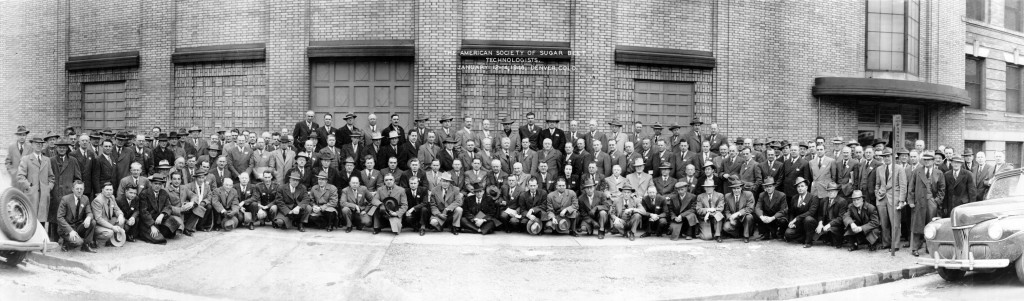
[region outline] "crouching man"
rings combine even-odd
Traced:
[[[598,239],[603,239],[608,225],[609,213],[609,201],[605,193],[601,191],[596,191],[595,182],[590,179],[586,179],[583,184],[583,189],[584,193],[580,196],[577,202],[579,209],[579,218],[577,218],[579,231],[592,235],[594,230],[598,229]]]
[[[434,188],[431,192],[430,200],[433,204],[432,211],[432,217],[429,224],[439,232],[442,231],[444,226],[450,225],[452,234],[457,236],[461,228],[461,218],[463,213],[462,204],[462,197],[458,187],[452,186],[452,176],[448,173],[443,173],[440,177],[441,181],[441,185]]]
[[[701,239],[706,240],[714,239],[719,242],[722,241],[720,236],[725,216],[722,213],[724,206],[724,196],[714,190],[717,184],[712,178],[708,178],[703,185],[705,192],[697,197],[696,209],[698,217],[700,221]]]
[[[101,242],[111,246],[110,240],[118,232],[124,232],[124,226],[125,220],[124,215],[118,206],[113,195],[113,187],[108,190],[105,186],[102,193],[95,198],[91,203],[91,208],[95,222],[94,236],[95,240],[92,244],[95,246]],[[125,190],[125,194],[135,194],[137,189],[134,185],[128,184]]]
[[[312,198],[311,211],[309,218],[316,224],[323,228],[328,232],[332,232],[337,222],[338,212],[336,207],[339,199],[337,189],[334,185],[328,184],[328,172],[326,169],[317,174],[317,184],[310,191]]]
[[[678,240],[682,235],[687,241],[693,238],[698,224],[698,220],[694,210],[696,197],[695,195],[689,192],[689,183],[683,179],[675,184],[676,193],[669,195],[665,203],[667,209],[671,234],[670,240]]]
[[[635,195],[633,187],[629,184],[625,184],[620,189],[620,193],[618,197],[613,199],[613,204],[611,213],[612,217],[611,225],[614,230],[622,234],[623,237],[627,238],[631,241],[635,241],[637,229],[641,223],[643,214],[646,213],[639,197]]]
[[[234,187],[234,181],[229,178],[225,178],[222,187],[218,188],[217,197],[213,204],[218,221],[222,231],[230,231],[237,227],[239,223],[244,217],[240,209],[241,205],[240,198],[238,192]]]
[[[66,251],[72,248],[80,247],[83,252],[96,253],[92,245],[94,228],[92,225],[94,221],[92,211],[88,201],[84,194],[85,187],[83,182],[75,180],[72,189],[72,194],[63,196],[57,212],[58,233],[63,240],[62,250]],[[113,188],[109,183],[105,183],[104,189],[108,189],[113,193]]]
[[[870,251],[875,251],[877,247],[877,242],[880,235],[879,219],[876,207],[863,201],[862,191],[858,190],[854,190],[851,196],[852,202],[849,206],[843,218],[846,225],[845,237],[853,243],[849,250],[852,251],[858,250],[861,243],[866,243]]]
[[[574,237],[578,236],[573,226],[578,215],[577,211],[579,208],[575,192],[567,189],[567,184],[566,179],[561,178],[556,181],[556,190],[547,195],[547,220],[545,226],[555,232],[565,234],[567,233]]]

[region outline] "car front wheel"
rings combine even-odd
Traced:
[[[959,270],[942,268],[938,268],[938,273],[941,278],[949,282],[957,282],[961,280],[967,271]]]

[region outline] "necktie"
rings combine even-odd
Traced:
[[[819,169],[822,168],[823,168],[822,158],[819,158]]]
[[[23,148],[23,144],[19,144],[18,147],[19,150],[19,154],[23,154],[24,152]]]
[[[41,157],[41,155],[37,154],[36,155],[37,162],[38,161],[41,163],[42,162]]]

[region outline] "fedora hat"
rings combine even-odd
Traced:
[[[121,247],[125,244],[126,240],[126,234],[123,229],[118,229],[114,231],[114,235],[110,238],[110,242],[113,246],[117,247]]]
[[[301,180],[301,177],[299,173],[298,172],[294,172],[290,174],[289,178],[292,179],[297,180]]]
[[[633,166],[641,166],[645,165],[644,160],[641,158],[636,158],[636,160],[634,162]]]
[[[513,124],[514,122],[514,121],[507,117],[503,117],[500,122],[502,124]]]
[[[846,145],[847,146],[851,147],[860,146],[860,143],[856,140],[851,140],[847,142]]]
[[[744,144],[745,140],[743,137],[737,137],[734,143],[738,144],[736,145],[740,145]]]
[[[833,182],[831,183],[829,183],[826,187],[826,191],[830,191],[839,190],[839,185]]]
[[[843,143],[843,138],[840,136],[836,136],[838,137],[835,137],[830,141],[834,144],[839,144]]]
[[[300,158],[304,158],[308,160],[311,158],[309,153],[305,152],[298,152],[300,153],[296,154],[296,159]]]
[[[326,168],[319,173],[317,175],[317,179],[327,179],[329,176],[328,170]]]
[[[704,124],[699,117],[694,117],[690,123],[691,126],[699,126]]]
[[[710,167],[717,170],[716,165],[711,161],[706,161],[702,167],[702,169],[705,168]]]
[[[765,139],[759,138],[757,138],[753,140],[753,145],[764,145],[765,143]]]
[[[878,144],[882,144],[883,146],[887,145],[887,141],[880,138],[877,138],[873,141],[872,146],[877,146]]]
[[[37,134],[33,134],[31,138],[29,140],[30,143],[45,143],[44,139],[39,135]]]
[[[208,174],[206,172],[202,171],[197,171],[193,176],[195,178],[199,178],[204,177]]]
[[[353,119],[357,117],[357,115],[353,113],[349,113],[345,115],[343,119],[346,120]]]
[[[106,128],[102,131],[100,133],[101,135],[110,136],[114,136],[115,134],[115,133],[110,127]]]
[[[687,181],[683,180],[680,180],[674,184],[674,188],[684,188],[689,186],[690,185]]]
[[[775,183],[773,178],[771,177],[769,177],[764,180],[764,182],[760,185],[765,186],[773,186],[777,183]]]
[[[381,133],[375,132],[371,135],[371,139],[374,140],[379,140],[383,139]]]
[[[920,158],[923,160],[933,160],[935,159],[933,155],[931,154],[925,154]]]
[[[324,151],[323,152],[317,153],[317,158],[321,160],[332,160],[334,159],[333,155],[330,152]]]
[[[484,186],[483,183],[479,182],[475,182],[470,184],[471,191],[477,192],[475,191],[480,191],[484,190]]]
[[[157,173],[149,177],[151,178],[148,180],[153,183],[166,183],[166,179],[164,175],[160,173]],[[197,176],[198,175],[202,172],[197,172]],[[201,174],[205,175],[205,172]]]
[[[909,156],[910,151],[905,148],[900,148],[896,153],[897,155],[908,154]]]
[[[429,121],[429,118],[425,117],[421,115],[418,115],[414,120],[414,122],[425,122]]]
[[[176,235],[176,231],[180,228],[183,223],[183,221],[180,217],[176,216],[171,216],[164,219],[162,223],[158,227],[158,231],[166,238],[174,238]],[[203,208],[202,206],[198,206],[198,208]],[[205,213],[205,211],[202,212]]]
[[[189,133],[196,132],[202,132],[202,131],[199,127],[194,125],[190,128],[188,130]]]
[[[661,125],[660,122],[657,122],[651,126],[653,130],[654,129],[656,130],[660,130],[664,129],[664,126]]]
[[[957,155],[953,155],[951,159],[950,160],[951,162],[955,162],[964,163],[965,161],[962,156]]]
[[[169,139],[179,139],[180,137],[178,133],[174,131],[173,131],[169,133],[168,138]]]
[[[850,198],[853,199],[861,199],[863,198],[863,194],[861,190],[854,190],[852,193]]]
[[[743,183],[740,181],[730,181],[730,183],[729,187],[732,188],[741,188],[743,187]]]
[[[211,143],[208,148],[208,150],[211,150],[220,151],[221,149],[220,145],[217,143]]]
[[[558,229],[556,229],[560,232],[565,232],[569,231],[570,227],[568,219],[560,219],[557,224]]]
[[[397,131],[390,131],[388,135],[388,138],[391,139],[399,138],[400,136]]]
[[[398,200],[396,198],[392,197],[388,196],[390,197],[387,197],[382,200],[383,206],[386,210],[391,211],[397,211],[399,208]]]
[[[806,179],[802,177],[798,177],[794,182],[794,186],[796,186],[800,184],[801,183],[805,183],[803,184],[807,185],[807,183]]]
[[[354,158],[350,156],[349,156],[345,158],[344,163],[346,164],[350,164],[348,163],[354,164],[356,163]]]
[[[167,141],[168,139],[168,137],[166,133],[161,133],[157,136],[157,140],[160,141]]]
[[[594,187],[595,185],[594,181],[592,179],[588,178],[584,181],[582,188],[583,187],[584,189],[590,187]]]
[[[610,125],[616,127],[620,127],[623,125],[616,119],[618,118],[613,118],[612,120],[607,123]]]
[[[539,234],[542,232],[543,228],[538,220],[531,220],[527,222],[527,229],[528,233],[535,235]]]
[[[974,153],[973,149],[969,148],[965,148],[962,154],[963,157],[972,156],[974,155]]]
[[[17,125],[16,135],[26,135],[30,133],[30,132],[25,126],[21,125],[19,125],[18,127]]]
[[[703,184],[702,186],[705,187],[712,187],[716,186],[716,184],[713,178],[707,178]]]
[[[439,122],[443,123],[444,122],[450,122],[455,118],[446,115],[442,115],[442,116],[439,120]]]
[[[278,141],[281,143],[282,143],[286,144],[291,142],[290,135],[285,135],[287,136],[281,136]]]
[[[677,123],[679,122],[674,122],[673,124],[669,126],[669,130],[675,130],[683,127]]]
[[[883,157],[887,157],[892,155],[892,151],[891,148],[884,148],[883,151],[875,155]]]
[[[62,146],[69,147],[73,145],[72,141],[71,141],[67,139],[59,139],[55,144],[55,146]]]
[[[158,163],[157,169],[171,169],[172,167],[168,161],[166,160],[160,160]]]
[[[635,191],[633,187],[632,186],[628,184],[625,184],[618,190],[623,191],[628,190],[632,192],[634,192]]]
[[[350,135],[351,138],[361,138],[364,136],[362,132],[358,130],[354,130],[356,131],[352,131]]]
[[[443,143],[448,144],[454,144],[458,142],[452,137],[446,137],[443,141]]]
[[[557,123],[561,122],[557,119],[549,118],[545,120],[547,123]]]
[[[46,140],[48,140],[52,138],[60,138],[60,134],[57,133],[52,131],[47,131],[46,134],[43,139]]]
[[[670,163],[666,162],[662,162],[662,163],[659,168],[662,169],[672,169],[672,165]]]
[[[315,132],[311,132],[307,137],[307,139],[317,139],[319,135]]]
[[[441,180],[448,181],[452,181],[451,173],[445,172],[439,176]]]

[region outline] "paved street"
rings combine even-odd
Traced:
[[[101,248],[98,254],[49,253],[56,257],[84,263],[95,273],[73,268],[35,264],[13,270],[0,270],[0,300],[36,299],[59,300],[68,298],[97,300],[112,296],[130,296],[135,299],[259,299],[263,300],[339,298],[348,300],[505,299],[547,300],[558,299],[670,299],[734,293],[841,278],[914,266],[908,253],[893,258],[882,252],[851,252],[820,246],[810,249],[777,241],[743,243],[735,239],[721,244],[694,240],[673,242],[663,238],[646,238],[631,242],[615,235],[603,239],[549,235],[533,237],[520,234],[483,236],[468,234],[429,233],[425,238],[408,232],[401,235],[312,231],[303,233],[262,228],[255,231],[239,230],[228,233],[198,233],[196,237],[173,240],[166,247],[134,242],[122,248]]]
[[[936,274],[869,287],[803,298],[800,300],[817,301],[846,300],[945,300],[1019,300],[1024,292],[1024,286],[1020,283],[1012,270],[1004,270],[990,274],[984,274],[968,273],[964,280],[958,283],[950,283],[942,279]]]

